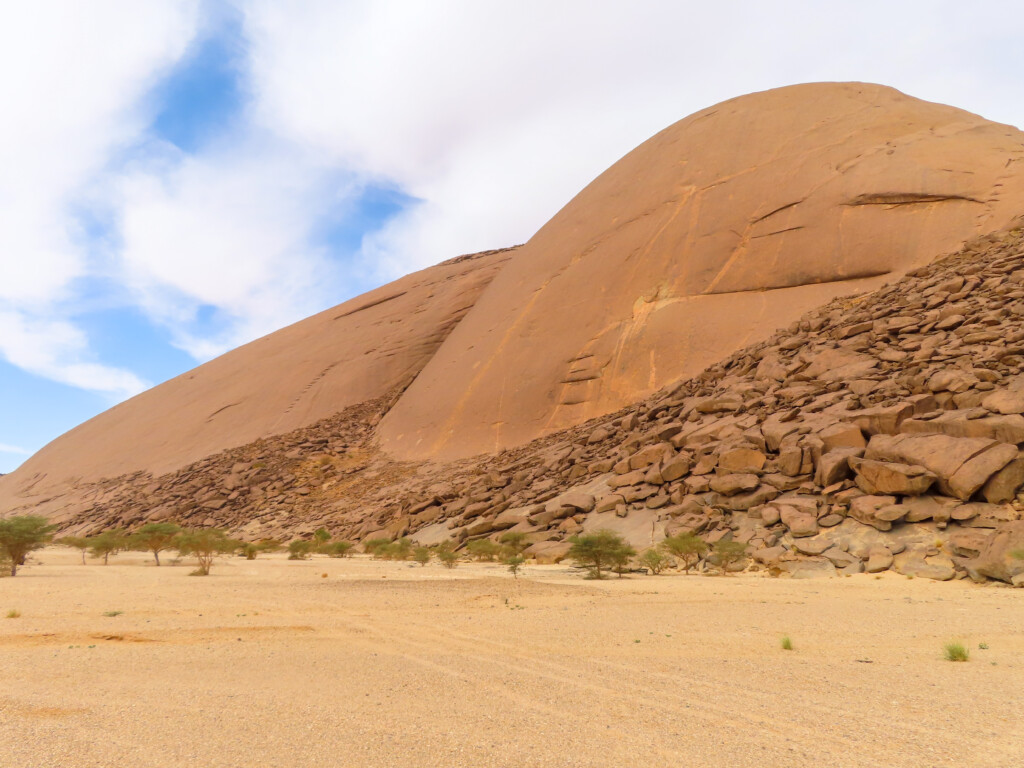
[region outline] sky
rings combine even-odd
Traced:
[[[35,0],[4,4],[0,14],[0,422],[0,473],[11,471],[48,441],[119,402],[237,346],[417,269],[457,255],[524,242],[594,177],[648,137],[692,112],[737,95],[800,82],[850,80],[886,83],[919,98],[956,105],[996,121],[1024,127],[1024,6],[1017,0],[888,2],[607,0],[289,0]]]

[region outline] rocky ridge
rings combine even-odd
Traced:
[[[65,508],[57,518],[66,530],[85,531],[158,519],[228,527],[246,538],[307,533],[322,525],[349,539],[409,536],[424,543],[459,542],[520,530],[532,541],[528,554],[548,563],[565,556],[571,534],[612,527],[641,548],[688,529],[713,542],[727,537],[750,545],[746,566],[799,577],[889,570],[930,579],[970,578],[1024,584],[1024,563],[1011,555],[1024,547],[1024,452],[1024,235],[1019,228],[986,236],[874,293],[833,300],[775,335],[634,406],[499,454],[444,464],[393,461],[377,448],[373,429],[401,394],[401,389],[295,432],[232,449],[157,478],[142,473],[98,482],[78,508]]]

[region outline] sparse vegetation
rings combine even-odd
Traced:
[[[391,544],[391,540],[384,538],[374,538],[363,542],[363,549],[364,553],[377,557],[377,551]]]
[[[226,553],[237,548],[237,543],[230,539],[223,530],[214,528],[202,528],[200,529],[189,529],[181,532],[176,539],[176,546],[181,556],[194,555],[197,559],[198,567],[191,575],[208,576],[214,560],[217,555]]]
[[[314,545],[311,541],[301,539],[297,539],[290,542],[288,546],[288,560],[305,560],[309,558]]]
[[[436,556],[443,566],[450,569],[454,568],[458,565],[459,555],[455,550],[451,542],[445,542],[436,546],[434,551]]]
[[[173,547],[175,538],[181,531],[179,526],[170,522],[153,522],[144,525],[129,538],[129,545],[134,549],[152,552],[156,566],[160,566],[159,552]]]
[[[944,657],[947,661],[956,662],[965,662],[969,660],[969,652],[966,646],[962,643],[958,641],[952,641],[945,644],[944,649]]]
[[[490,539],[479,539],[467,543],[466,550],[468,555],[481,562],[493,562],[499,554],[501,550],[501,546],[496,542]]]
[[[525,557],[519,553],[514,555],[510,555],[503,560],[510,572],[517,580],[519,571],[525,561]]]
[[[10,575],[15,577],[18,567],[24,565],[28,553],[44,546],[52,539],[52,532],[56,529],[42,516],[26,515],[0,519],[0,551],[5,555],[4,560],[9,561]]]
[[[322,547],[321,551],[331,557],[336,558],[341,558],[350,556],[353,545],[350,541],[330,541]]]
[[[414,548],[412,556],[415,561],[421,566],[425,566],[431,559],[431,552],[429,548],[424,546],[418,546]]]
[[[5,618],[10,619],[15,619],[21,617],[21,612],[16,609],[11,609],[6,613]]]
[[[521,531],[508,531],[499,536],[499,543],[503,545],[513,553],[517,555],[522,553],[529,545],[529,540],[527,534]]]
[[[567,556],[576,562],[578,566],[588,570],[588,578],[600,579],[604,578],[603,571],[623,567],[636,552],[620,535],[607,529],[603,529],[590,534],[575,536],[570,539],[571,547]]]
[[[723,575],[727,575],[731,566],[744,558],[746,554],[747,545],[740,542],[730,541],[722,539],[715,543],[713,547],[713,553],[720,571]]]
[[[793,650],[793,644],[791,638],[788,636],[784,636],[781,640],[781,648],[784,650],[789,651]]]
[[[324,548],[331,540],[331,533],[325,528],[321,527],[313,533],[313,547],[318,552],[322,552]]]
[[[77,536],[65,536],[55,541],[55,543],[72,548],[79,549],[81,556],[81,564],[86,565],[86,551],[90,548],[90,543],[87,537]]]
[[[115,617],[123,614],[123,611],[117,610],[110,610],[112,611],[107,611],[103,613],[103,617]]]
[[[653,575],[659,575],[669,564],[669,557],[657,548],[649,548],[640,554],[637,558],[639,565],[649,571]]]
[[[660,546],[667,553],[682,562],[684,570],[687,574],[708,551],[708,544],[692,532],[686,531],[665,539]]]
[[[115,554],[126,548],[129,542],[123,529],[111,529],[89,537],[89,546],[90,556],[95,559],[103,558],[103,565],[108,565],[110,555]]]

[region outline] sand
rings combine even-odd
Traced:
[[[467,564],[454,569],[356,559],[289,562],[279,556],[220,560],[209,578],[190,578],[191,563],[155,568],[138,554],[119,555],[109,566],[77,564],[77,553],[48,548],[16,579],[0,579],[0,766],[314,766],[1017,766],[1024,762],[1024,591],[885,575],[809,581],[667,575],[585,582],[566,566],[528,566],[518,582],[500,565]],[[944,662],[941,646],[956,638],[972,649],[969,663]],[[788,634],[795,650],[779,647]],[[1,618],[15,608],[20,618]]]

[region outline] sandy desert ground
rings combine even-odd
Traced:
[[[218,561],[210,578],[190,578],[191,563],[155,568],[139,554],[121,555],[108,566],[77,564],[77,552],[48,548],[16,579],[0,579],[0,765],[24,768],[96,766],[761,766],[1020,766],[1024,759],[1024,590],[883,576],[808,581],[668,575],[586,582],[565,566],[530,566],[517,582],[500,565],[467,564],[453,570],[355,558],[289,562],[279,556]],[[969,663],[944,662],[941,646],[955,638],[972,648]],[[794,651],[779,647],[784,634],[792,638]],[[1,618],[13,608],[20,618]]]

